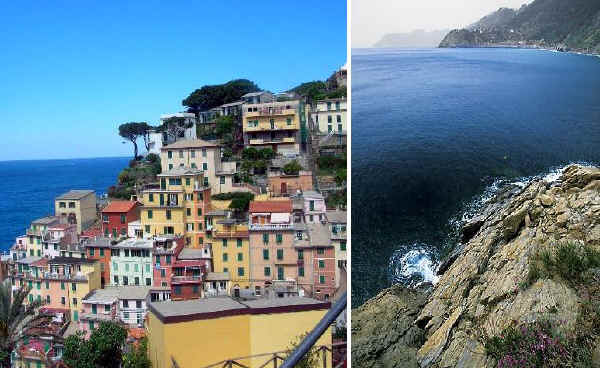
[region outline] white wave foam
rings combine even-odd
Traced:
[[[432,258],[431,252],[423,248],[418,249],[413,249],[403,254],[399,250],[392,257],[390,264],[390,272],[394,282],[400,282],[408,286],[415,287],[423,283],[429,282],[434,284],[438,282],[439,278],[436,274],[437,264]]]

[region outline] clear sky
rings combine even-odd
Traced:
[[[132,155],[131,143],[123,144],[116,131],[120,122],[145,121],[156,126],[160,114],[182,111],[181,100],[195,89],[207,84],[219,84],[235,78],[250,78],[261,87],[275,92],[284,90],[306,81],[324,79],[346,62],[346,0],[261,1],[114,1],[4,1],[0,3],[0,44],[3,52],[0,61],[0,122],[4,138],[0,148],[0,160],[121,156]]]
[[[484,16],[503,7],[518,8],[525,3],[529,3],[533,0],[352,0],[351,41],[353,47],[370,47],[386,33],[402,33],[420,29],[431,31],[436,30],[462,28],[477,21]]]

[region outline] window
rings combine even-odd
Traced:
[[[298,251],[298,258],[299,260],[303,260],[303,251],[304,250],[300,249]]]
[[[197,209],[197,214],[198,216],[202,216],[202,209],[200,208]]]
[[[331,110],[331,102],[327,102],[327,110]]]
[[[125,271],[128,272],[129,270],[129,265],[127,262],[125,265]]]
[[[98,251],[100,252],[100,256],[103,257],[104,255],[104,249],[102,248]]]
[[[264,276],[268,276],[267,277],[271,275],[270,268],[271,267],[264,267]]]
[[[337,123],[341,123],[341,115],[337,115],[336,118]]]
[[[107,303],[104,307],[104,311],[106,312],[110,312],[111,308],[112,307],[108,304]]]
[[[97,314],[97,306],[96,304],[92,304],[92,314]]]
[[[153,202],[154,201],[154,197],[153,193],[149,193],[149,202]]]
[[[276,242],[277,244],[281,244],[282,243],[283,235],[281,233],[277,233],[279,234],[276,234]]]
[[[280,266],[278,268],[277,266],[278,276],[278,280],[284,280],[284,268]]]
[[[237,260],[239,261],[243,261],[243,253],[238,253],[237,256]]]
[[[124,312],[123,315],[124,319],[128,320],[129,318],[129,312]]]
[[[312,222],[310,223],[314,222],[314,216],[313,215],[309,215],[309,222]]]
[[[46,299],[46,303],[49,304],[50,304],[51,300],[50,299],[50,295],[47,295]]]
[[[264,233],[263,236],[263,242],[264,244],[268,244],[269,242],[269,235],[268,233]]]
[[[146,265],[145,263],[145,268],[147,273],[151,272],[150,271],[151,266],[150,265],[148,262]]]
[[[66,208],[66,202],[59,202],[59,208]]]
[[[77,298],[73,298],[73,305],[77,305]]]
[[[89,252],[91,257],[93,257],[95,254],[95,250],[92,246],[90,249],[89,247]]]
[[[94,329],[94,321],[89,321],[89,329],[92,330]]]
[[[172,159],[172,151],[168,151],[168,159]]]
[[[238,267],[238,276],[244,276],[244,268],[242,267]]]
[[[241,238],[237,238],[237,247],[240,248],[242,247],[243,243],[242,239]]]
[[[45,288],[48,289],[50,288],[49,281],[45,281]]]
[[[120,220],[121,224],[125,224],[126,222],[126,216],[125,214],[121,214],[120,216]]]
[[[277,249],[277,259],[279,260],[283,260],[283,249]]]
[[[165,263],[168,265],[172,264],[171,263],[171,255],[166,255],[165,258]]]
[[[209,182],[208,177],[204,177],[203,180],[203,184],[205,187],[209,186]]]
[[[290,118],[288,118],[287,117],[286,122],[288,126],[291,125],[292,125],[292,119]]]
[[[129,308],[128,300],[123,300],[123,307],[125,308]]]
[[[113,269],[114,271],[118,271],[118,264],[117,262],[113,262]]]
[[[206,157],[207,155],[207,153],[206,148],[202,148],[202,157]]]
[[[76,291],[76,283],[72,283],[72,291]]]
[[[75,208],[75,202],[69,202],[69,208]]]
[[[202,169],[205,171],[208,169],[207,164],[208,163],[203,163],[202,165]]]
[[[320,275],[319,278],[319,283],[321,284],[325,284],[325,277],[324,275]]]
[[[66,301],[65,297],[61,297],[61,304],[64,305],[66,304]]]
[[[228,272],[228,268],[226,267],[224,267],[223,270],[223,272],[227,273]]]
[[[140,285],[140,281],[139,277],[135,277],[134,279],[134,283],[137,287],[138,286]]]
[[[340,250],[342,251],[346,251],[346,241],[341,241],[340,244]]]
[[[192,163],[191,166],[191,168],[196,169],[197,167],[195,163]]]
[[[263,259],[265,260],[269,260],[269,251],[268,249],[264,249],[263,252]]]
[[[147,213],[147,215],[148,219],[152,219],[153,217],[153,212],[152,210],[148,210]]]
[[[114,276],[114,284],[117,285],[119,284],[119,278],[118,276]]]
[[[63,282],[61,282],[61,290],[65,290],[65,283]]]
[[[223,253],[222,258],[224,262],[227,262],[228,260],[228,255],[227,253]]]
[[[142,302],[141,300],[137,300],[136,303],[136,308],[138,308],[138,309],[142,308]]]
[[[171,210],[166,210],[166,219],[169,220],[171,219]]]
[[[177,295],[181,295],[181,286],[177,285],[175,286],[174,287],[174,294]]]
[[[332,117],[330,114],[328,117],[328,124],[331,124],[332,122]]]
[[[139,265],[138,264],[134,264],[134,269],[136,273],[139,272]]]
[[[196,153],[195,150],[191,150],[191,158],[195,158],[196,157]]]
[[[227,239],[222,239],[222,244],[223,248],[226,248],[227,246]]]
[[[225,184],[225,176],[220,176],[220,184]]]
[[[187,177],[185,179],[185,185],[188,186],[190,185],[190,179],[191,178]]]
[[[178,151],[179,155],[179,158],[183,158],[184,157],[183,152],[184,151],[180,150]]]
[[[123,285],[128,285],[128,278],[127,276],[123,276]]]
[[[173,168],[173,164],[168,164],[169,171],[170,170]]]
[[[166,277],[166,270],[164,269],[160,269],[160,275],[162,278]]]
[[[191,210],[190,208],[186,208],[186,216],[191,216]]]
[[[318,262],[319,268],[325,268],[325,261],[323,260],[319,260]]]
[[[310,211],[314,211],[315,209],[315,202],[314,200],[310,200],[309,203],[309,207]]]
[[[318,248],[317,250],[317,254],[323,255],[325,253],[325,249],[323,248]]]
[[[299,267],[298,268],[298,273],[299,277],[303,277],[305,276],[304,272],[304,268],[305,267],[301,266]]]

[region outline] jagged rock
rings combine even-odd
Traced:
[[[469,241],[478,232],[485,221],[485,217],[481,216],[478,216],[465,224],[461,229],[461,242],[465,243]]]
[[[406,367],[418,367],[416,355],[418,347],[424,342],[424,331],[414,323],[415,318],[426,301],[427,294],[424,287],[418,290],[411,290],[400,285],[396,285],[383,291],[360,307],[352,311],[352,366],[357,367],[397,368]]]
[[[565,333],[574,328],[582,300],[569,283],[551,279],[540,279],[528,287],[521,286],[527,279],[531,257],[545,247],[551,247],[562,241],[580,241],[600,247],[600,169],[575,165],[565,169],[558,182],[550,184],[541,179],[532,181],[529,185],[501,200],[490,201],[492,208],[484,209],[485,219],[473,236],[448,262],[442,275],[423,306],[415,314],[415,308],[421,299],[410,305],[405,297],[417,297],[407,292],[400,298],[386,294],[366,303],[366,310],[382,312],[372,313],[358,312],[364,327],[368,318],[377,318],[368,331],[379,329],[383,340],[390,330],[407,331],[406,323],[413,320],[413,327],[422,332],[425,339],[419,346],[396,343],[403,340],[394,334],[393,343],[380,343],[380,346],[390,346],[392,350],[379,350],[363,341],[359,345],[360,357],[370,357],[368,367],[388,367],[394,354],[410,352],[412,359],[404,365],[393,362],[397,366],[415,366],[417,355],[421,368],[436,367],[496,367],[496,362],[486,355],[482,342],[488,337],[497,335],[514,321],[529,322],[541,318],[565,321],[561,326]],[[406,316],[392,315],[405,309],[411,313]],[[353,350],[355,342],[353,329]],[[380,304],[393,303],[393,306]],[[407,355],[400,355],[405,360]]]

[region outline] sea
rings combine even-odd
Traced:
[[[352,292],[352,306],[356,307],[395,282],[413,286],[419,283],[437,281],[436,269],[443,256],[456,246],[460,225],[503,185],[510,182],[523,182],[536,175],[551,175],[570,163],[598,164],[600,160],[600,57],[537,50],[497,49],[352,49],[352,199]]]
[[[97,195],[106,194],[109,187],[116,184],[119,172],[128,165],[130,158],[126,157],[69,159],[53,160],[34,160],[0,161],[0,193],[2,200],[0,200],[0,251],[7,251],[14,243],[16,237],[24,234],[31,221],[46,216],[54,214],[54,198],[59,195],[72,189],[88,189],[95,190]]]

